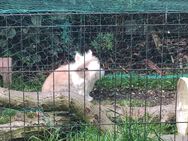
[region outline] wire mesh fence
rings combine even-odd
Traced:
[[[140,140],[162,140],[162,135],[177,133],[175,117],[176,111],[176,87],[178,78],[182,76],[187,76],[188,51],[187,47],[188,39],[187,33],[188,25],[188,14],[176,12],[154,13],[121,13],[117,14],[101,13],[82,14],[76,13],[46,13],[17,14],[0,14],[0,55],[2,58],[9,57],[12,61],[8,68],[2,64],[7,62],[2,60],[1,75],[7,74],[12,79],[8,85],[3,85],[4,81],[1,81],[1,87],[6,86],[8,89],[1,88],[0,101],[1,105],[0,126],[0,140],[13,140],[16,138],[22,140],[83,140],[93,141],[100,140],[127,140],[131,141]],[[106,132],[101,133],[101,130]]]

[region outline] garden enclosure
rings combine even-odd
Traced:
[[[168,1],[156,0],[152,1],[140,0],[94,1],[58,0],[24,1],[2,0],[0,3],[0,57],[8,57],[12,58],[12,66],[8,71],[12,76],[12,83],[5,88],[0,89],[1,116],[0,121],[0,140],[12,140],[16,138],[30,140],[44,140],[45,136],[58,140],[62,139],[67,140],[132,140],[161,140],[162,136],[168,134],[177,134],[175,117],[176,111],[176,86],[178,78],[183,76],[187,77],[188,73],[187,69],[188,65],[188,15],[187,11],[188,7],[188,2],[184,1]],[[66,64],[74,61],[75,53],[77,51],[83,54],[90,49],[100,61],[101,66],[105,71],[104,77],[97,81],[90,95],[95,99],[91,102],[86,101],[85,97],[79,96],[76,91],[72,92],[67,88],[68,94],[56,93],[41,93],[41,88],[47,76],[62,64]],[[3,87],[3,80],[0,85]],[[100,133],[101,130],[105,132]]]

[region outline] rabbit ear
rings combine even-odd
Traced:
[[[88,50],[87,54],[90,56],[92,56],[92,51],[90,50]]]
[[[76,52],[75,59],[76,63],[78,60],[79,62],[82,56],[80,53]]]

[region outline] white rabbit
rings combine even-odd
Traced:
[[[83,55],[82,55],[77,52],[75,56],[75,62],[65,65],[63,65],[58,68],[48,76],[44,83],[42,87],[42,92],[54,92],[67,90],[72,89],[76,89],[77,92],[78,90],[78,94],[83,95],[85,94],[86,98],[88,101],[92,101],[94,99],[88,95],[92,90],[94,86],[95,82],[103,76],[104,76],[104,70],[100,67],[100,63],[98,58],[94,56],[93,55],[91,50],[90,50]]]

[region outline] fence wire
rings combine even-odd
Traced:
[[[16,138],[22,140],[43,140],[47,139],[58,140],[85,140],[89,141],[104,140],[127,140],[131,141],[140,140],[152,140],[160,141],[163,135],[170,134],[176,135],[176,123],[175,116],[170,117],[168,112],[175,114],[176,113],[176,86],[178,78],[182,76],[187,76],[188,52],[187,46],[188,42],[188,13],[159,12],[155,13],[137,13],[105,14],[101,13],[85,14],[56,13],[8,14],[4,14],[0,15],[0,56],[4,58],[12,59],[11,65],[6,66],[2,65],[7,61],[1,61],[2,67],[0,67],[2,79],[0,83],[2,87],[7,87],[8,101],[2,101],[0,113],[0,140],[13,140]],[[110,132],[101,133],[104,121],[100,120],[105,112],[112,123],[113,130]],[[48,80],[47,89],[54,90],[49,93],[49,97],[41,98],[41,91],[46,79],[51,73],[51,79]],[[84,98],[80,102],[81,108],[72,108],[76,105],[73,97],[75,93]],[[93,99],[92,104],[96,106],[97,112],[92,109],[88,108],[88,92]],[[88,116],[88,112],[95,113],[91,116],[99,123],[89,123],[88,119],[93,119]],[[60,90],[58,94],[66,95],[69,99],[60,100],[55,90]],[[164,109],[173,103],[175,105],[171,110],[164,113]],[[7,75],[11,78],[6,86],[3,77]],[[76,59],[79,67],[73,69],[71,68]],[[22,99],[15,99],[16,94],[20,94]],[[59,67],[64,64],[65,69],[55,70]],[[92,52],[92,57],[88,55],[90,49]],[[95,74],[95,77],[90,78],[90,74]],[[100,67],[94,66],[97,61]],[[105,71],[104,77],[101,73]],[[85,111],[74,111],[80,109]],[[66,104],[59,104],[62,102]]]

